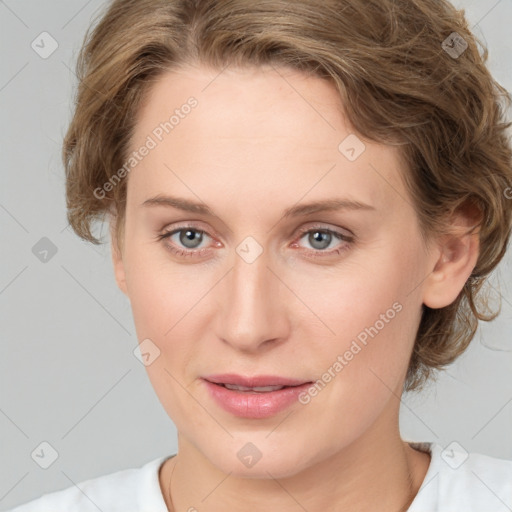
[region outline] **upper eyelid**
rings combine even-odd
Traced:
[[[343,229],[347,232],[346,228],[333,228],[328,226],[321,223],[313,223],[313,225],[309,225],[301,227],[293,231],[297,235],[302,235],[312,230],[314,230],[330,232],[337,235],[349,237],[354,236],[349,230],[349,234],[340,233],[339,229]],[[197,225],[192,221],[181,226],[179,225],[175,227],[168,229],[164,228],[162,231],[162,234],[175,234],[180,231],[188,229],[192,229],[201,233],[205,234],[211,238],[214,238],[207,229],[200,227],[200,225]]]
[[[355,237],[349,230],[349,234],[344,234],[338,230],[345,228],[331,228],[326,225],[317,222],[312,225],[303,226],[293,231],[294,234],[293,243],[297,243],[303,236],[309,232],[316,230],[330,233],[340,241],[345,243],[354,241]],[[200,227],[193,221],[184,222],[185,224],[176,226],[171,229],[163,229],[162,233],[159,237],[165,236],[170,239],[175,234],[187,229],[191,229],[200,232],[204,235],[205,234],[213,240],[216,240],[207,230]],[[197,249],[183,248],[190,253],[198,252],[202,250],[207,250],[213,247],[207,248]]]
[[[316,230],[319,231],[326,231],[345,236],[353,236],[351,232],[345,228],[338,228],[330,227],[321,223],[313,223],[313,225],[310,225],[299,228],[296,232],[300,234],[307,233],[307,232]],[[347,231],[347,234],[342,233],[341,230]]]

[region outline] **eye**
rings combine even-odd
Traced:
[[[320,257],[331,256],[335,254],[340,254],[344,251],[347,250],[354,241],[354,237],[346,235],[338,231],[327,228],[324,226],[310,226],[302,229],[299,234],[300,236],[299,240],[306,239],[307,243],[313,248],[310,250],[306,249],[306,253],[312,257]],[[292,247],[302,247],[297,242],[293,242]],[[336,242],[340,242],[340,241],[345,243],[338,243],[336,246]],[[325,250],[329,248],[330,246],[330,250]]]
[[[342,253],[349,248],[356,238],[321,225],[321,226],[310,226],[300,229],[298,240],[305,239],[312,249],[303,248],[302,251],[308,258],[327,257]],[[200,247],[207,238],[212,238],[207,232],[192,225],[184,225],[157,235],[157,241],[167,240],[164,245],[172,253],[180,257],[200,257],[212,251],[212,246]],[[297,241],[291,244],[294,249],[303,247]],[[219,242],[214,240],[214,246],[219,247],[223,245]],[[336,242],[344,242],[336,244]]]
[[[178,237],[179,243],[184,245],[188,249],[195,249],[202,243],[203,239],[204,232],[191,228],[177,230],[172,236],[176,234],[180,235]]]
[[[207,247],[199,248],[206,237],[211,238],[205,231],[191,225],[185,225],[169,231],[163,232],[156,237],[160,241],[167,239],[172,243],[165,243],[166,248],[178,256],[193,256],[191,257],[201,256],[211,249]]]

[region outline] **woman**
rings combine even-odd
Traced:
[[[434,373],[460,356],[473,338],[478,320],[489,320],[476,307],[476,298],[486,278],[504,256],[511,229],[512,155],[500,100],[509,101],[508,93],[490,76],[462,14],[442,0],[342,0],[260,0],[256,1],[115,0],[85,43],[79,61],[80,80],[75,112],[64,145],[69,223],[80,237],[97,244],[89,229],[93,220],[107,214],[111,228],[113,264],[117,283],[130,300],[143,360],[156,393],[178,430],[178,452],[134,469],[109,474],[43,497],[13,510],[246,511],[273,510],[414,512],[511,510],[512,461],[467,453],[457,444],[444,448],[434,443],[412,443],[401,439],[398,421],[401,392],[421,389]]]

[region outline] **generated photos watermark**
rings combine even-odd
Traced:
[[[350,346],[342,355],[338,355],[336,359],[333,363],[321,377],[305,391],[299,395],[299,402],[305,405],[311,402],[312,398],[318,395],[330,381],[334,379],[354,358],[367,345],[369,337],[374,338],[403,308],[402,303],[396,302],[385,313],[381,314],[378,320],[371,326],[366,328],[357,335],[356,339],[353,339]]]
[[[102,187],[97,187],[93,193],[96,198],[101,200],[105,198],[107,193],[112,191],[129,173],[134,168],[149,154],[151,150],[155,149],[162,140],[191,113],[193,108],[197,108],[198,100],[191,96],[180,108],[176,108],[168,120],[162,122],[152,130],[151,134],[147,136],[144,144],[132,152],[122,167],[118,169],[114,175],[110,177],[108,181],[104,183]]]

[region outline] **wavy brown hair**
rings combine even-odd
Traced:
[[[482,285],[506,252],[512,221],[512,152],[505,115],[512,96],[492,77],[485,65],[488,51],[470,31],[464,12],[441,0],[115,0],[89,29],[77,62],[78,87],[73,117],[64,140],[63,153],[69,223],[78,236],[93,243],[101,243],[91,233],[91,222],[110,212],[116,217],[116,238],[122,246],[127,180],[123,180],[101,199],[93,191],[105,184],[125,163],[138,110],[151,85],[164,73],[189,64],[202,64],[220,72],[227,66],[286,66],[331,81],[339,93],[348,120],[359,135],[380,143],[398,145],[407,170],[403,177],[417,213],[424,241],[449,231],[449,215],[470,206],[479,212],[478,231],[481,251],[474,270],[455,301],[442,309],[424,307],[404,385],[404,391],[420,390],[436,370],[453,362],[467,347],[477,331],[478,320],[493,320],[499,312],[491,313]],[[450,55],[441,44],[455,31],[467,45],[460,55]]]

